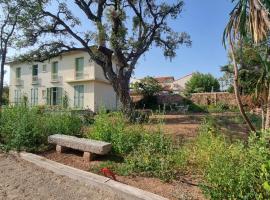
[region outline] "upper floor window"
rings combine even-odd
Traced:
[[[38,76],[38,65],[33,65],[32,68],[32,76]]]
[[[43,65],[42,66],[42,72],[46,72],[47,70],[47,65],[45,64]]]
[[[82,57],[78,58],[76,58],[75,62],[76,66],[75,73],[75,78],[78,79],[83,79],[84,77],[84,58]]]
[[[58,62],[56,61],[52,63],[52,67],[51,74],[52,78],[51,76],[52,80],[58,80]]]
[[[16,78],[19,79],[21,78],[21,68],[19,67],[17,68],[16,69]]]
[[[38,65],[33,65],[32,68],[32,84],[37,84],[38,82]]]

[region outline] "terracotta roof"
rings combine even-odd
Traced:
[[[174,81],[174,77],[170,76],[166,77],[155,77],[155,81],[156,80],[160,83],[169,83]]]

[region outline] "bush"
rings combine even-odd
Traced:
[[[0,143],[2,143],[6,149],[11,149],[31,151],[33,152],[40,151],[48,147],[47,141],[47,137],[52,134],[60,134],[73,135],[80,136],[82,124],[78,117],[72,116],[65,114],[53,114],[55,113],[47,114],[42,114],[38,108],[20,107],[10,107],[2,110],[0,121]]]
[[[249,146],[247,147],[240,141],[232,143],[229,142],[222,136],[218,132],[211,124],[212,122],[205,121],[196,140],[187,145],[182,149],[181,154],[182,156],[177,157],[179,165],[182,165],[182,168],[187,169],[187,166],[203,176],[204,181],[201,186],[206,195],[207,195],[212,199],[269,199],[269,193],[267,193],[263,186],[264,182],[261,177],[262,167],[270,158],[269,145],[269,141],[266,139],[269,134],[268,132],[262,133],[263,137],[259,139],[252,135],[249,139]]]
[[[121,163],[114,163],[114,165],[110,162],[106,163],[106,165],[117,171],[121,175],[135,174],[160,178],[164,180],[171,180],[175,175],[174,162],[173,158],[174,150],[171,138],[165,136],[160,129],[153,131],[148,131],[140,124],[131,125],[127,123],[122,113],[114,112],[116,113],[105,113],[104,111],[97,115],[91,131],[89,137],[93,139],[106,141],[112,143],[112,153],[124,157],[124,161]]]
[[[95,117],[95,121],[93,125],[93,129],[91,131],[89,135],[89,137],[93,139],[100,140],[112,143],[112,149],[113,153],[119,154],[122,155],[127,154],[133,150],[138,144],[141,138],[141,133],[140,135],[141,130],[139,125],[132,127],[132,129],[128,126],[125,118],[122,113],[118,112],[107,113],[103,110]]]

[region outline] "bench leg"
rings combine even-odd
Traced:
[[[65,148],[63,146],[57,145],[56,146],[56,152],[59,153],[63,153],[63,152]]]
[[[89,162],[94,159],[94,154],[89,152],[84,152],[83,156],[83,160],[86,162]]]

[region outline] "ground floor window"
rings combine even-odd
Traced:
[[[35,88],[31,89],[31,105],[33,106],[38,105],[38,88]]]
[[[51,88],[47,88],[47,105],[62,105],[62,93],[63,89],[59,87],[53,87]]]
[[[15,93],[14,96],[14,101],[15,105],[17,105],[21,103],[21,90],[15,90],[14,93]]]
[[[77,108],[83,108],[84,106],[84,85],[77,85],[75,86],[74,87],[74,107]]]

